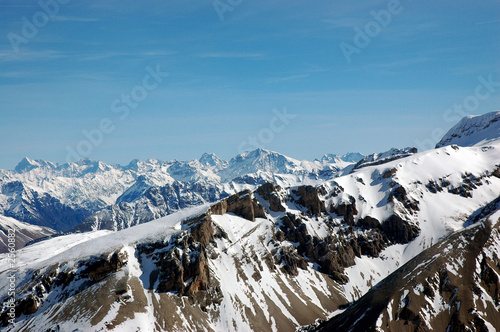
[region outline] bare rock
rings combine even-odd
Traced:
[[[264,207],[254,198],[250,190],[246,190],[231,196],[213,205],[210,209],[211,213],[218,215],[222,215],[228,212],[233,213],[241,217],[251,221],[255,221],[255,218],[265,218],[266,216]]]
[[[89,261],[85,263],[86,267],[84,269],[81,274],[82,277],[87,277],[95,282],[99,281],[103,279],[110,274],[116,272],[123,266],[127,263],[126,254],[117,252],[114,252],[111,256],[107,257],[102,256],[98,257],[92,257]]]
[[[194,240],[202,244],[203,245],[207,245],[214,240],[214,228],[212,220],[210,214],[205,213],[198,217],[183,222],[183,228],[189,229],[192,236]]]
[[[264,199],[268,201],[270,205],[269,208],[271,211],[278,212],[282,212],[286,211],[285,207],[283,206],[280,198],[278,192],[281,190],[281,186],[276,186],[272,183],[266,183],[257,189],[257,193]]]
[[[396,243],[402,243],[400,244],[408,243],[417,237],[420,233],[420,229],[415,225],[411,224],[397,215],[394,214],[383,222],[382,228],[387,237],[392,241]]]
[[[355,198],[351,197],[350,202],[341,202],[336,206],[338,207],[331,207],[331,211],[339,216],[343,216],[344,218],[344,222],[351,226],[355,225],[354,224],[354,215],[355,215],[359,214],[356,208]]]
[[[381,228],[381,225],[379,221],[375,218],[368,216],[363,217],[365,218],[360,218],[358,221],[358,226],[362,228],[363,229],[377,229]]]
[[[311,215],[319,215],[323,212],[326,212],[325,205],[323,201],[319,198],[319,194],[317,188],[312,186],[306,185],[308,186],[302,186],[293,191],[298,197],[298,203],[306,208],[307,208],[307,212]]]

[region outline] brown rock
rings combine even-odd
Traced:
[[[202,245],[206,245],[214,240],[214,229],[212,220],[210,214],[205,213],[200,216],[190,220],[183,222],[183,228],[187,228],[190,232],[193,237],[194,241],[201,243]]]
[[[25,298],[21,300],[20,300],[16,306],[16,317],[18,317],[22,315],[20,314],[29,315],[35,313],[38,309],[38,302],[34,294],[30,294]]]
[[[311,215],[319,215],[323,212],[326,212],[325,205],[323,201],[319,198],[319,194],[317,188],[307,185],[309,186],[302,186],[293,191],[298,197],[298,203],[306,208],[307,208],[307,212]]]
[[[354,198],[351,197],[351,202],[340,202],[337,206],[337,207],[333,209],[334,213],[338,215],[339,216],[343,216],[344,218],[344,222],[351,226],[355,225],[354,224],[354,215],[357,215],[358,213],[355,202]]]
[[[82,277],[87,277],[95,282],[99,281],[103,279],[111,273],[117,272],[122,266],[126,264],[126,254],[115,252],[108,258],[102,256],[91,258],[85,269],[82,273]]]
[[[393,215],[383,222],[382,228],[387,237],[392,241],[398,243],[407,243],[411,241],[417,237],[420,233],[420,229],[415,225],[411,224],[397,215]]]
[[[271,211],[278,212],[283,212],[286,210],[283,206],[281,200],[278,195],[278,193],[281,189],[281,187],[280,186],[276,186],[272,183],[265,183],[265,184],[261,186],[257,189],[257,193],[264,199],[268,201],[270,205],[269,208]]]
[[[381,227],[381,225],[379,221],[375,218],[368,216],[365,217],[358,220],[358,226],[364,229],[376,229]]]

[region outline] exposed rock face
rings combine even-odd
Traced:
[[[275,235],[276,241],[282,241],[286,240],[295,244],[297,254],[291,256],[293,259],[283,261],[292,265],[285,270],[293,275],[297,267],[301,268],[298,258],[305,259],[318,264],[320,271],[329,275],[336,281],[344,284],[348,279],[343,273],[345,268],[354,265],[355,261],[355,257],[360,257],[361,254],[377,257],[380,252],[388,245],[389,241],[378,229],[356,235],[352,228],[341,231],[335,236],[329,236],[323,239],[316,236],[311,236],[308,232],[304,220],[288,212],[284,217],[281,218]]]
[[[26,315],[30,315],[38,311],[46,299],[48,293],[55,288],[60,288],[60,294],[58,300],[63,301],[88,288],[100,282],[107,277],[121,269],[127,262],[127,255],[118,251],[111,254],[97,257],[92,257],[87,260],[83,261],[77,263],[78,269],[72,269],[61,271],[59,266],[53,266],[42,271],[34,271],[28,283],[28,289],[31,290],[15,302],[16,318],[22,314]],[[5,327],[8,323],[8,319],[7,310],[0,315],[0,321]],[[74,281],[79,281],[79,287],[65,292],[65,288]]]
[[[21,181],[5,182],[0,182],[0,194],[5,195],[12,204],[8,209],[1,211],[3,215],[34,225],[51,228],[57,231],[66,231],[77,225],[94,211],[90,211],[82,207],[72,207],[62,203],[60,200],[47,193],[41,194],[27,187]],[[101,208],[105,206],[98,206]]]
[[[409,147],[401,149],[392,148],[391,150],[384,152],[371,154],[366,156],[358,162],[354,167],[352,171],[365,167],[370,166],[380,165],[395,160],[407,157],[418,152],[417,148],[413,147]]]
[[[388,200],[392,200],[392,201],[396,200],[402,203],[405,208],[410,212],[416,211],[420,211],[419,210],[418,202],[409,198],[405,188],[400,185],[398,185],[394,187],[389,195]]]
[[[380,222],[375,218],[369,216],[365,216],[367,217],[361,218],[358,221],[358,226],[364,229],[369,229],[380,228],[381,226]]]
[[[211,217],[210,213],[205,213],[198,217],[187,221],[183,221],[183,227],[189,229],[192,237],[193,237],[194,241],[198,242],[205,246],[212,242],[214,238],[214,228]]]
[[[157,292],[170,292],[181,296],[187,296],[193,301],[199,302],[203,308],[218,301],[221,296],[217,282],[211,277],[208,264],[207,247],[214,239],[215,233],[211,215],[212,211],[222,207],[216,206],[211,208],[208,212],[190,220],[184,221],[182,226],[185,230],[171,238],[167,243],[163,242],[152,243],[140,245],[137,250],[139,256],[152,260],[158,269],[152,272],[149,278],[150,287],[156,286]]]
[[[17,306],[16,316],[19,317],[21,314],[28,315],[35,313],[38,309],[39,305],[36,297],[32,294],[30,294],[30,295],[20,301],[19,302]]]
[[[210,280],[207,257],[204,247],[199,243],[195,242],[193,237],[188,233],[182,233],[181,235],[171,240],[172,249],[165,252],[160,252],[154,256],[158,259],[156,264],[160,268],[158,276],[158,286],[157,288],[159,292],[174,292],[181,296],[192,296],[201,291],[207,290]]]
[[[293,276],[298,276],[298,268],[303,269],[303,270],[307,269],[307,261],[301,256],[297,254],[297,252],[289,247],[282,247],[277,250],[274,256],[277,262],[282,264],[285,272]]]
[[[349,225],[352,226],[354,225],[354,216],[358,214],[356,207],[355,199],[352,197],[350,197],[350,202],[339,202],[339,203],[336,208],[332,205],[330,209],[330,212],[344,217],[344,222]]]
[[[246,191],[241,192],[219,202],[213,205],[210,210],[212,214],[222,215],[228,212],[233,213],[246,219],[251,221],[255,221],[255,218],[265,218],[266,216],[264,207],[254,198],[252,192],[248,190],[244,190]]]
[[[114,252],[109,258],[103,257],[91,258],[81,273],[81,277],[87,277],[91,280],[95,282],[99,281],[103,279],[108,275],[112,273],[117,272],[126,262],[126,256],[118,252]]]
[[[319,215],[323,212],[326,212],[325,205],[323,201],[319,197],[318,188],[311,186],[299,186],[293,193],[298,196],[298,203],[306,208],[307,208],[307,212],[311,215]]]
[[[397,215],[393,215],[382,223],[382,228],[384,232],[390,240],[396,243],[407,243],[416,238],[420,232],[418,226],[414,225],[403,219]]]
[[[278,212],[283,212],[286,210],[282,203],[278,193],[281,189],[281,187],[268,182],[264,184],[257,189],[257,193],[264,199],[268,201],[270,205],[269,208],[271,211]]]

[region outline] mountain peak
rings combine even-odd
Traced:
[[[33,169],[40,167],[47,167],[53,168],[57,167],[57,165],[51,162],[47,162],[43,160],[33,160],[27,157],[24,157],[17,165],[14,170],[15,172],[19,173],[23,173],[31,171]]]
[[[350,152],[352,153],[347,153],[343,155],[334,154],[328,153],[330,154],[325,154],[320,160],[316,159],[316,161],[326,162],[330,163],[347,162],[355,163],[358,162],[365,157],[364,155],[358,152],[354,152],[354,153]]]
[[[500,137],[500,111],[496,111],[480,115],[471,115],[463,118],[445,134],[439,143],[437,143],[436,148],[454,144],[461,146],[471,146],[499,139]]]
[[[212,166],[216,166],[222,162],[224,161],[218,157],[213,153],[205,153],[199,158],[199,162],[202,164]]]

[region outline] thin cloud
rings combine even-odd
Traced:
[[[97,18],[89,18],[81,17],[63,16],[56,16],[52,17],[53,22],[54,21],[61,22],[95,22],[100,20]]]
[[[24,51],[18,53],[4,50],[0,52],[0,62],[19,62],[43,60],[47,60],[61,58],[66,57],[66,54],[57,51],[49,50],[41,51],[37,52],[33,51]]]
[[[236,53],[224,52],[221,52],[217,53],[204,53],[199,55],[199,57],[204,58],[252,58],[261,57],[262,55],[263,54],[255,53]]]
[[[320,22],[325,23],[333,27],[338,28],[352,28],[367,22],[359,18],[355,18],[353,17],[351,18],[343,18],[325,19]]]
[[[487,24],[496,23],[500,23],[500,20],[494,20],[490,21],[480,22],[475,23],[478,25]]]
[[[275,83],[291,81],[296,80],[302,78],[309,77],[309,75],[307,74],[300,74],[298,75],[294,75],[282,77],[269,78],[268,83]]]
[[[83,60],[88,61],[100,60],[105,59],[117,57],[127,57],[140,58],[157,57],[168,56],[178,53],[173,51],[148,51],[144,52],[133,53],[129,52],[107,52],[91,54],[88,54],[83,57]]]

